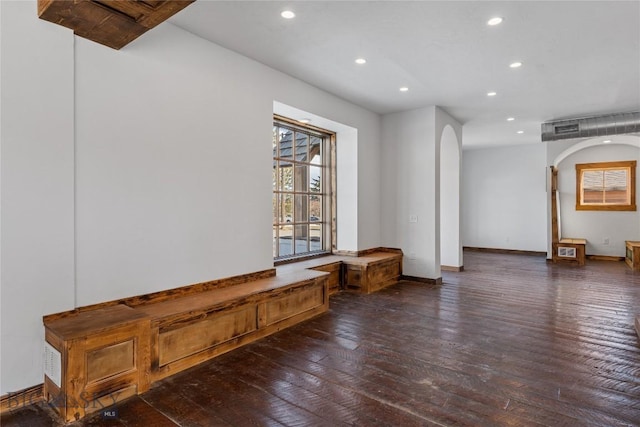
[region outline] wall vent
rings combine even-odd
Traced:
[[[57,387],[61,388],[61,374],[62,368],[61,357],[61,353],[47,342],[45,340],[44,347],[44,353],[43,357],[44,365],[44,373]]]
[[[576,248],[572,247],[558,247],[558,257],[569,258],[576,258]]]
[[[627,112],[593,117],[570,119],[541,123],[541,133],[542,141],[551,141],[564,139],[593,137],[622,134],[635,133],[640,133],[640,112]]]

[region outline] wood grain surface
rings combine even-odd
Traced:
[[[268,426],[640,426],[640,340],[633,328],[640,304],[640,276],[621,262],[591,261],[584,267],[547,263],[544,257],[520,255],[464,252],[465,272],[444,272],[442,286],[403,281],[372,294],[339,293],[331,298],[331,311],[154,384],[149,391],[117,406],[119,419],[104,425],[98,414],[80,424],[85,425]],[[2,426],[56,426],[41,403],[2,415]]]

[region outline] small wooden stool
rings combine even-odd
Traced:
[[[585,254],[586,243],[586,239],[562,238],[559,242],[553,245],[553,250],[552,259],[554,263],[558,262],[575,264],[581,266],[585,266],[586,252]]]
[[[626,252],[625,261],[628,266],[634,271],[640,271],[640,241],[626,241]],[[636,325],[639,323],[636,321]]]

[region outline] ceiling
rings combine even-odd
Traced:
[[[258,1],[198,1],[168,20],[179,27],[382,115],[437,104],[463,124],[463,146],[467,148],[540,142],[540,123],[552,120],[640,110],[640,1]],[[296,18],[286,20],[279,15],[285,8],[295,12]],[[489,18],[504,17],[503,23],[495,26],[486,25]],[[521,68],[509,68],[513,61],[523,62]],[[360,56],[368,62],[361,66],[354,62]],[[401,85],[409,88],[408,92],[399,92]],[[487,97],[489,91],[497,91],[497,96]]]

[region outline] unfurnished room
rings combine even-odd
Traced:
[[[408,1],[0,0],[0,425],[9,426],[640,426],[640,213],[637,208],[640,152],[640,1]]]

